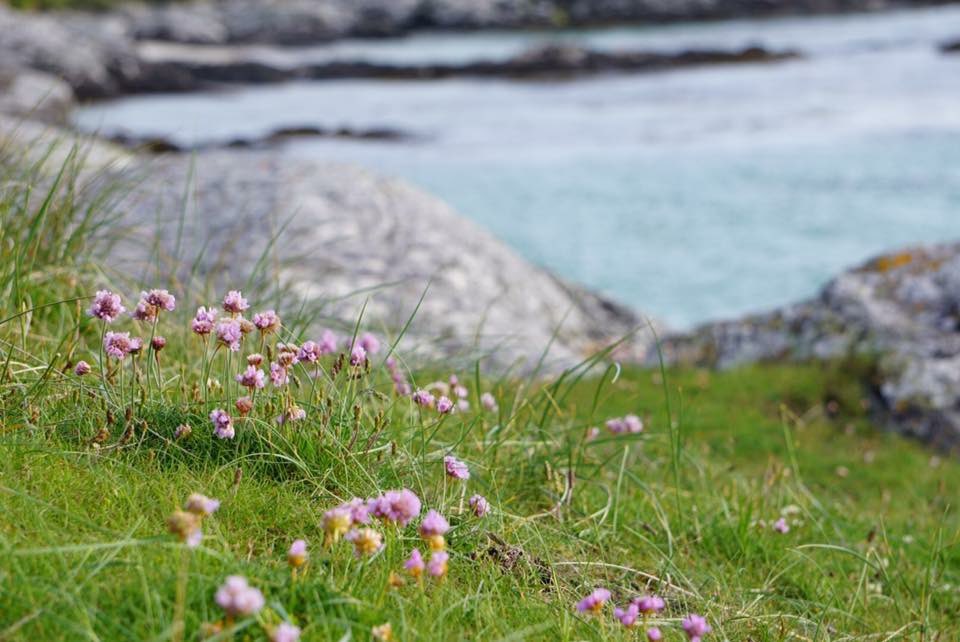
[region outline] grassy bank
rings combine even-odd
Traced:
[[[596,359],[552,380],[482,378],[467,364],[427,373],[408,370],[387,334],[363,356],[348,347],[361,328],[340,330],[338,348],[312,362],[308,350],[286,367],[280,341],[306,348],[308,320],[284,312],[282,325],[245,333],[236,352],[190,327],[198,306],[220,301],[208,289],[180,282],[133,283],[93,260],[95,239],[111,237],[107,204],[82,208],[68,171],[59,188],[25,197],[35,173],[7,174],[0,203],[0,515],[0,640],[176,640],[211,633],[213,639],[269,639],[282,621],[301,627],[303,640],[369,639],[374,627],[390,623],[394,640],[564,640],[643,639],[648,626],[657,626],[668,640],[685,640],[680,621],[692,612],[704,615],[713,629],[705,640],[951,640],[960,635],[960,522],[953,507],[960,466],[870,425],[861,388],[844,366],[768,366],[726,372],[622,370]],[[372,517],[359,543],[381,536],[385,545],[356,550],[325,514],[352,497],[373,498],[404,487],[419,496],[423,508],[406,526]],[[97,287],[134,294],[138,288],[168,287],[178,300],[151,320],[137,321],[122,313],[109,323],[89,314]],[[446,516],[447,572],[416,578],[403,567],[415,547],[427,554],[431,544],[417,530],[429,508]],[[265,596],[264,607],[228,617],[213,596],[229,575],[242,575]],[[291,381],[248,391],[235,378],[252,352],[280,366]],[[648,592],[664,597],[667,607],[630,631],[613,618],[613,608]],[[397,381],[458,399],[448,376],[457,374],[467,408],[446,415],[397,391]],[[168,521],[193,492],[220,499],[220,508],[202,519],[203,539],[194,547],[196,518],[180,516],[178,533],[168,532]],[[106,330],[144,338],[141,350],[114,358],[101,353]],[[578,612],[576,603],[598,586],[613,596],[596,614]],[[643,418],[644,430],[610,432],[604,422],[633,413]],[[233,436],[216,437],[209,414],[217,408],[232,414]],[[306,539],[310,561],[294,568],[287,552],[295,539]],[[249,290],[250,309],[219,312],[219,319],[251,318],[262,302]],[[467,463],[469,480],[448,474],[447,455]],[[467,499],[483,495],[492,509],[478,517]],[[234,403],[249,393],[253,409],[243,416]],[[149,346],[157,334],[167,339],[159,353]],[[122,303],[133,310],[138,298],[126,295]],[[91,372],[75,374],[81,359]]]

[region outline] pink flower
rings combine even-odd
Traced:
[[[391,356],[386,361],[386,365],[387,367],[394,385],[395,392],[400,396],[408,396],[411,392],[411,388],[404,375],[400,369],[395,358]]]
[[[473,495],[469,500],[469,504],[473,510],[476,517],[484,517],[489,511],[490,507],[486,498],[480,495]]]
[[[227,293],[223,300],[223,309],[227,312],[233,314],[241,313],[250,307],[247,300],[242,297],[242,292],[233,290]]]
[[[789,532],[790,528],[785,518],[781,517],[773,524],[773,529],[781,534],[785,534]]]
[[[268,311],[254,314],[252,321],[258,330],[265,334],[274,332],[280,328],[281,324],[281,320],[274,310],[266,310]]]
[[[190,425],[186,424],[179,424],[175,430],[174,435],[174,439],[181,439],[189,437],[192,433],[192,429]]]
[[[598,437],[600,433],[600,429],[594,426],[589,428],[586,432],[586,441],[592,441]]]
[[[321,348],[319,344],[311,340],[308,340],[302,344],[298,352],[298,359],[302,362],[316,363],[322,355]]]
[[[663,639],[663,635],[660,629],[656,627],[651,627],[646,633],[647,638],[649,642],[658,642]]]
[[[199,335],[207,335],[213,331],[217,313],[215,309],[202,306],[198,308],[194,318],[191,322],[191,328],[193,332]]]
[[[236,381],[248,389],[262,389],[265,385],[265,375],[263,371],[250,364],[243,373],[236,375]]]
[[[654,595],[650,595],[634,599],[632,603],[637,605],[639,612],[645,615],[657,614],[665,608],[665,603],[663,599]]]
[[[461,412],[465,412],[469,411],[470,407],[470,403],[465,399],[461,399],[457,401],[456,407],[457,411]]]
[[[166,345],[166,340],[163,336],[157,335],[151,339],[151,346],[154,351],[157,352],[161,351]]]
[[[433,407],[435,400],[432,394],[423,389],[419,389],[412,394],[411,398],[413,402],[422,407]]]
[[[298,568],[306,564],[309,557],[306,540],[298,539],[292,543],[287,556],[288,564],[294,568]]]
[[[112,322],[125,311],[120,296],[115,294],[108,290],[101,290],[96,293],[93,303],[88,311],[89,315],[108,323]]]
[[[375,354],[379,352],[381,345],[376,336],[370,333],[364,333],[359,339],[359,344],[367,354]]]
[[[465,480],[470,478],[470,473],[467,464],[451,455],[449,455],[444,457],[444,464],[447,475],[456,479]]]
[[[363,365],[367,360],[367,351],[359,344],[353,346],[350,357],[350,365],[355,366]]]
[[[415,577],[419,577],[422,573],[425,567],[425,564],[419,549],[413,549],[408,560],[404,563],[404,567],[409,573]]]
[[[354,525],[369,523],[369,512],[368,503],[362,499],[355,497],[341,507],[349,510],[351,520]]]
[[[175,308],[176,298],[165,289],[153,289],[148,292],[141,293],[142,299],[149,305],[157,309],[161,309],[172,312]]]
[[[438,550],[433,552],[427,564],[427,569],[430,575],[436,578],[443,578],[447,573],[449,556],[447,552],[442,550]]]
[[[451,414],[454,409],[454,404],[448,397],[444,396],[440,396],[436,403],[436,408],[438,413],[443,414]]]
[[[79,376],[83,376],[87,374],[91,371],[91,367],[86,361],[80,360],[76,365],[74,369],[75,375]]]
[[[152,321],[157,318],[158,310],[155,306],[148,304],[145,300],[141,299],[131,314],[132,318],[139,321]],[[144,297],[147,293],[143,293]]]
[[[254,587],[250,587],[246,579],[241,576],[229,576],[216,593],[215,598],[216,603],[230,616],[247,616],[255,614],[263,608],[265,601],[262,593]]]
[[[436,511],[431,509],[422,520],[420,528],[421,537],[428,538],[435,536],[443,536],[449,529],[449,524],[445,518]]]
[[[584,598],[576,605],[576,609],[581,613],[586,612],[597,613],[602,610],[605,603],[610,599],[611,595],[610,591],[604,588],[597,588]]]
[[[203,495],[198,493],[194,493],[189,496],[184,508],[189,512],[201,516],[209,516],[216,512],[220,506],[220,501]]]
[[[243,334],[240,322],[235,319],[226,319],[219,322],[216,326],[217,341],[226,346],[233,352],[239,351]]]
[[[301,629],[289,623],[283,622],[276,626],[272,631],[270,635],[270,642],[298,642],[300,639]]]
[[[496,412],[498,409],[498,405],[496,400],[494,396],[488,392],[484,392],[481,396],[480,400],[482,405],[485,410],[492,412]]]
[[[459,399],[464,399],[468,397],[469,393],[468,389],[464,386],[460,385],[457,385],[452,388],[452,390],[455,396]]]
[[[249,396],[244,396],[237,399],[234,404],[236,409],[241,416],[246,416],[251,412],[254,406],[253,399]]]
[[[632,603],[626,609],[616,608],[614,610],[614,615],[621,623],[625,628],[632,628],[636,623],[639,616],[640,612],[636,604]]]
[[[270,368],[270,379],[272,384],[276,387],[280,387],[289,384],[289,377],[287,369],[276,363],[271,363]]]
[[[210,418],[214,426],[214,435],[221,439],[233,439],[235,435],[235,430],[230,415],[225,411],[219,408],[214,410],[210,414]]]
[[[306,411],[297,405],[292,405],[283,412],[276,420],[279,426],[289,422],[302,421],[306,416]]]
[[[324,355],[332,354],[336,352],[338,347],[338,342],[335,334],[330,329],[325,329],[321,336],[321,340],[319,345],[321,354]]]
[[[623,422],[626,432],[636,434],[643,431],[643,421],[636,415],[630,414],[623,417]]]
[[[107,355],[115,359],[123,359],[137,347],[135,341],[131,339],[128,332],[107,332],[104,336],[104,350]]]
[[[607,430],[613,434],[619,434],[625,431],[625,426],[622,418],[613,418],[606,421],[605,424]]]
[[[402,526],[406,525],[420,514],[421,506],[420,500],[415,493],[407,489],[386,491],[381,497],[371,501],[369,508],[371,514],[387,521],[395,522]]]
[[[134,337],[130,339],[129,346],[129,354],[138,354],[142,351],[143,343],[142,338]]]
[[[365,557],[369,557],[380,551],[384,546],[382,534],[371,528],[355,528],[346,534],[345,539],[354,544],[354,553],[357,558]]]
[[[696,614],[689,614],[682,622],[682,627],[691,642],[701,642],[702,637],[711,632],[711,628],[704,617]]]

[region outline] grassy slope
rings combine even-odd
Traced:
[[[440,422],[390,394],[390,381],[379,368],[360,380],[323,382],[312,399],[306,385],[295,390],[309,416],[303,424],[281,428],[270,421],[280,400],[261,399],[256,421],[239,424],[236,441],[214,441],[205,415],[216,403],[227,406],[237,393],[211,390],[207,404],[193,388],[202,364],[197,342],[185,330],[190,308],[209,299],[186,287],[176,314],[160,322],[169,344],[164,357],[164,393],[128,388],[125,402],[103,400],[95,374],[80,382],[63,370],[79,357],[95,363],[100,328],[81,313],[81,302],[41,305],[87,295],[106,278],[101,266],[86,265],[84,240],[97,235],[102,218],[79,210],[68,196],[53,198],[47,207],[21,197],[29,177],[7,178],[0,208],[0,640],[170,640],[182,548],[165,531],[165,518],[195,490],[223,499],[223,508],[205,524],[205,543],[188,558],[186,628],[191,640],[201,624],[220,617],[211,596],[227,574],[243,573],[268,596],[268,623],[287,616],[305,628],[305,640],[368,638],[370,627],[389,620],[400,640],[629,639],[611,619],[578,617],[572,605],[595,585],[608,586],[619,601],[649,589],[665,595],[669,606],[661,621],[670,641],[681,639],[676,621],[690,610],[707,614],[718,640],[831,639],[958,639],[960,608],[960,522],[951,506],[960,477],[960,467],[896,437],[875,431],[864,416],[858,387],[843,370],[814,366],[757,367],[724,373],[670,372],[625,371],[616,381],[603,369],[547,387],[523,381],[470,382],[475,407],[477,391],[491,387],[500,399],[500,413],[463,413]],[[388,590],[386,580],[418,542],[414,527],[386,530],[387,549],[372,561],[354,561],[347,544],[322,549],[321,514],[342,500],[407,485],[451,519],[449,580]],[[461,511],[461,484],[444,479],[441,458],[451,450],[470,463],[473,474],[464,492],[486,494],[495,510],[481,521]],[[647,431],[639,437],[584,439],[586,428],[628,411],[647,415]],[[285,550],[296,536],[310,541],[313,558],[304,576],[294,583],[285,563]],[[779,535],[766,526],[788,506],[796,507],[791,533]],[[174,442],[172,430],[183,420],[195,426],[191,439]],[[212,375],[227,382],[234,371],[219,353]],[[112,433],[98,452],[89,442],[106,425]],[[244,621],[245,634],[264,639],[254,621]],[[67,241],[63,230],[87,227]],[[138,329],[125,319],[117,329]]]

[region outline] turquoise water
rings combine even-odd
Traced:
[[[436,194],[493,231],[533,261],[610,294],[677,327],[762,309],[812,295],[835,272],[887,248],[960,237],[960,57],[939,54],[937,44],[960,34],[960,7],[883,14],[684,25],[655,28],[568,32],[562,38],[605,48],[679,49],[690,46],[738,47],[753,44],[802,50],[805,59],[776,65],[720,67],[647,75],[608,76],[560,83],[454,80],[439,82],[356,81],[300,83],[180,96],[137,97],[85,108],[76,117],[83,128],[164,135],[185,142],[256,135],[286,125],[397,127],[418,134],[418,141],[404,144],[315,140],[289,144],[289,155],[351,161],[409,179]],[[314,59],[351,56],[391,60],[447,61],[506,56],[544,39],[546,34],[480,33],[418,37],[386,42],[354,42],[282,53]]]

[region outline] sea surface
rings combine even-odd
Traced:
[[[78,125],[89,130],[163,136],[184,143],[257,136],[284,126],[398,128],[416,135],[410,142],[299,140],[283,148],[291,156],[349,161],[409,180],[436,194],[489,229],[534,262],[608,294],[676,327],[757,311],[813,295],[833,274],[878,252],[910,244],[960,239],[960,56],[940,53],[940,43],[960,37],[960,6],[885,13],[543,33],[501,32],[423,35],[388,41],[348,41],[324,47],[285,49],[258,48],[256,55],[281,61],[346,59],[388,62],[448,62],[505,58],[538,44],[561,41],[605,49],[676,51],[691,47],[733,49],[751,45],[800,51],[804,58],[783,63],[699,68],[651,74],[609,75],[559,82],[483,80],[303,82],[192,94],[133,97],[86,107],[76,115]]]

